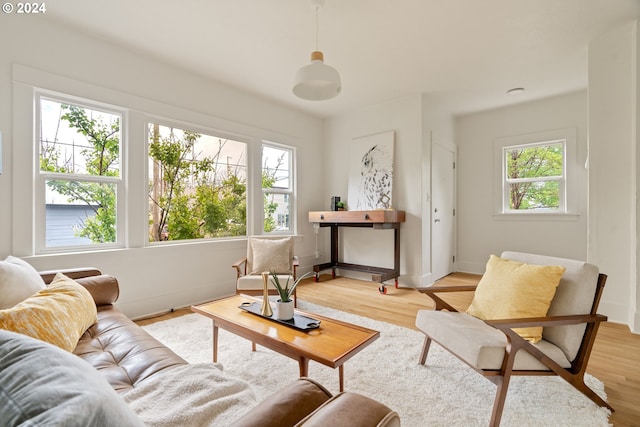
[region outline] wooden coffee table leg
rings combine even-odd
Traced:
[[[217,361],[218,339],[218,328],[215,323],[215,321],[213,321],[213,362],[216,363]]]
[[[344,365],[340,365],[338,369],[339,369],[339,391],[342,392],[344,391]]]
[[[309,358],[303,357],[305,356],[300,356],[299,361],[299,362],[300,377],[307,377],[308,375]]]

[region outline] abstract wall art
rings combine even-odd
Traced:
[[[354,138],[350,146],[349,157],[348,196],[347,202],[349,210],[365,210],[388,209],[392,207],[393,170],[394,150],[394,130],[382,133],[358,138]]]

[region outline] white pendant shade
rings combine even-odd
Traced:
[[[322,52],[314,51],[311,55],[311,64],[305,66],[298,70],[295,76],[293,89],[293,93],[300,98],[308,100],[323,100],[330,99],[338,95],[341,90],[341,83],[339,74],[336,69],[324,63]]]

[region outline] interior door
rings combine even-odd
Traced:
[[[455,153],[453,149],[433,142],[432,147],[432,210],[431,214],[432,228],[431,238],[432,270],[432,278],[434,282],[439,279],[453,272],[454,253],[455,201]]]

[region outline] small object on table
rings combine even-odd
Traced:
[[[263,284],[263,300],[261,310],[261,315],[265,317],[271,317],[273,314],[273,312],[270,305],[268,291],[268,280],[269,272],[262,272]]]

